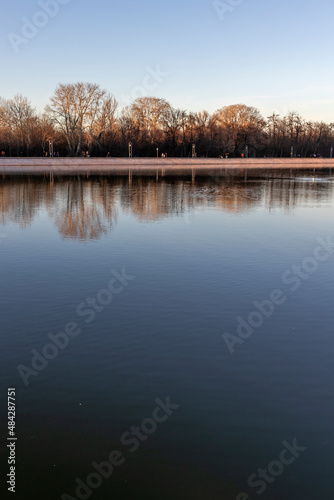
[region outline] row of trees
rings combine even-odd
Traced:
[[[157,148],[170,156],[189,157],[192,153],[192,144],[196,145],[197,156],[204,157],[230,156],[237,157],[248,153],[250,157],[260,156],[283,157],[291,155],[305,157],[316,155],[329,157],[334,146],[334,123],[306,121],[297,112],[290,112],[285,117],[274,113],[266,119],[261,115],[258,109],[241,104],[226,106],[211,114],[206,111],[193,113],[182,109],[175,109],[165,99],[150,97],[137,98],[130,106],[120,109],[114,96],[95,84],[78,83],[74,84],[59,84],[45,109],[44,113],[38,114],[27,98],[18,94],[11,100],[0,99],[0,149],[6,156],[46,156],[49,151],[49,141],[52,141],[54,150],[62,156],[79,156],[84,152],[94,156],[128,156],[128,143],[132,142],[134,156],[155,156]]]

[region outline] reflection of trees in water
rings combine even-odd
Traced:
[[[139,177],[132,179],[131,183],[122,183],[121,195],[120,200],[123,209],[134,214],[137,219],[144,222],[155,221],[174,215],[181,216],[189,212],[198,206],[192,192],[189,188],[189,181],[179,180],[176,182],[170,179],[167,181],[158,181],[151,179]]]
[[[44,208],[55,222],[61,235],[66,238],[83,239],[81,240],[96,239],[110,231],[117,221],[117,210],[113,191],[107,183],[81,179],[69,180],[57,180],[52,183],[35,178],[29,179],[5,179],[0,185],[0,215],[2,223],[14,222],[23,226],[31,223],[35,215]]]
[[[283,178],[276,175],[269,178],[246,179],[239,177],[196,177],[167,177],[158,179],[151,177],[116,177],[57,179],[52,183],[37,178],[23,179],[4,179],[0,185],[0,219],[2,223],[14,222],[23,225],[30,224],[39,210],[46,209],[63,237],[82,240],[97,239],[112,230],[117,221],[117,212],[120,205],[124,212],[132,213],[140,222],[157,221],[170,216],[181,216],[201,207],[215,207],[230,213],[240,213],[260,205],[269,209],[283,207],[288,209],[303,205],[321,203],[332,200],[334,183],[327,179],[297,178]]]
[[[108,233],[116,223],[117,219],[117,209],[113,189],[112,191],[106,182],[101,183],[79,179],[60,184],[54,183],[56,192],[55,201],[49,209],[49,213],[55,221],[61,235],[66,238],[71,238],[83,240],[93,239],[97,239],[104,234]]]
[[[270,182],[263,184],[263,201],[268,209],[283,207],[289,209],[295,208],[299,206],[310,205],[314,205],[330,201],[333,197],[334,187],[334,183],[325,179],[305,178],[296,178],[285,179],[279,178],[271,179]]]
[[[18,223],[23,227],[30,225],[34,217],[39,211],[41,204],[41,198],[44,197],[49,198],[52,203],[52,193],[48,184],[47,184],[26,181],[20,182],[12,180],[0,182],[0,219],[3,224],[10,222]]]

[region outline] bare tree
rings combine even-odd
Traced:
[[[110,106],[110,111],[113,105],[112,99],[110,95],[96,84],[86,83],[78,83],[74,84],[59,84],[56,89],[54,94],[51,98],[50,103],[46,108],[47,113],[55,124],[59,127],[67,141],[68,147],[70,154],[78,156],[86,139],[86,134],[92,136],[99,120],[101,120],[102,111],[105,105]]]
[[[116,113],[118,106],[118,102],[111,94],[107,93],[100,101],[100,104],[96,111],[95,115],[93,116],[90,124],[87,128],[86,136],[86,140],[89,152],[91,152],[95,144],[100,150],[106,139],[112,137],[116,127]]]
[[[41,145],[43,157],[48,150],[48,142],[51,140],[57,143],[57,133],[52,122],[49,117],[45,114],[38,116],[35,131],[34,143]]]
[[[224,133],[223,136],[225,141],[227,140],[230,150],[239,150],[239,152],[243,149],[246,144],[252,147],[254,151],[263,147],[264,143],[264,133],[265,121],[257,108],[247,106],[243,104],[238,104],[224,107],[215,113],[214,118],[219,126],[223,129]]]
[[[6,100],[0,97],[0,144],[2,148],[6,143],[7,143],[9,147],[9,151],[11,152],[11,141],[10,139],[11,135],[10,130],[8,124],[8,109]]]
[[[163,117],[165,112],[170,108],[169,103],[163,99],[151,97],[143,97],[135,100],[130,109],[134,121],[141,132],[143,142],[146,141],[152,145],[161,139]]]
[[[167,141],[169,142],[173,152],[175,149],[178,145],[180,133],[184,126],[187,118],[187,114],[185,110],[175,109],[170,106],[166,108],[162,116],[161,120]]]
[[[27,98],[22,96],[21,94],[17,94],[13,99],[8,101],[6,106],[7,110],[6,115],[7,122],[13,136],[15,138],[17,154],[20,155],[21,149],[25,148],[25,153],[29,155],[30,148],[32,141],[32,135],[37,122],[37,118],[35,110],[31,105]]]
[[[268,144],[270,152],[270,156],[275,156],[277,144],[278,134],[280,115],[275,112],[273,114],[268,117],[267,122]]]
[[[123,148],[128,142],[133,141],[138,142],[140,133],[139,126],[133,115],[129,106],[123,108],[118,121],[120,126],[121,134],[123,144]]]

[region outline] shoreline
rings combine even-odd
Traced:
[[[204,175],[213,171],[227,170],[233,172],[248,170],[266,170],[270,171],[281,170],[299,170],[304,171],[327,170],[334,168],[334,159],[314,158],[284,158],[232,159],[198,158],[194,159],[188,158],[82,158],[7,158],[0,158],[0,175],[74,175],[78,174],[103,175],[117,175],[161,172],[165,174],[169,173],[182,174],[196,173]]]

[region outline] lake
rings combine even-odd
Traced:
[[[3,177],[0,184],[1,326],[1,401],[3,428],[7,429],[7,388],[16,388],[16,498],[55,499],[217,500],[333,500],[334,490],[331,474],[334,467],[333,441],[334,387],[333,293],[334,289],[334,177],[326,172],[257,171],[231,175],[223,170],[211,175],[79,176],[53,178],[41,177]],[[2,452],[3,478],[8,474],[8,448]]]

